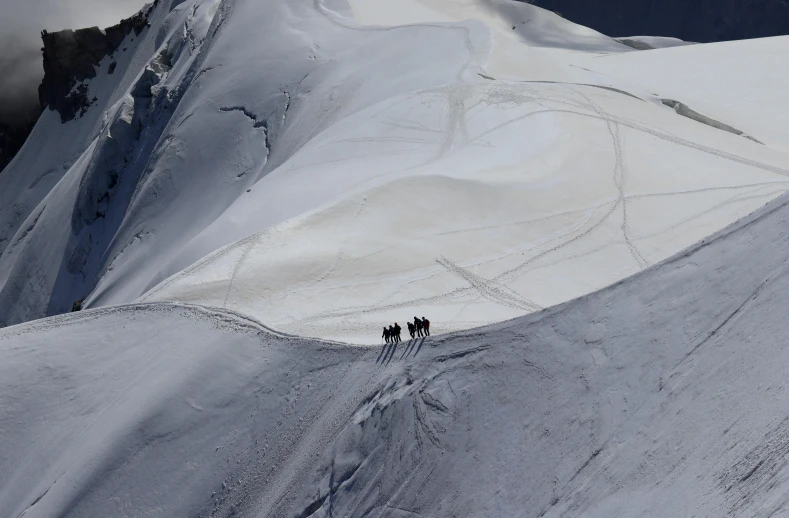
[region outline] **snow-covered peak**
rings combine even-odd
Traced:
[[[26,149],[3,177],[0,296],[5,306],[0,322],[13,323],[69,310],[79,300],[86,308],[143,301],[181,301],[231,309],[287,332],[361,343],[376,341],[381,324],[428,314],[440,333],[508,319],[571,299],[643,270],[764,204],[787,187],[786,157],[769,131],[743,128],[716,108],[679,95],[664,96],[647,82],[626,78],[606,64],[648,55],[623,44],[536,7],[518,2],[415,0],[254,2],[201,0],[157,3],[126,61],[111,76],[106,58],[97,77],[87,81],[102,107],[66,124],[44,117]],[[681,63],[696,46],[670,49]]]
[[[588,517],[780,516],[785,510],[788,399],[783,395],[789,358],[786,273],[789,163],[785,142],[788,38],[639,51],[526,4],[484,0],[159,0],[143,28],[79,82],[96,102],[80,116],[63,123],[58,112],[46,110],[23,151],[0,177],[0,326],[0,348],[0,516],[31,518],[57,516],[363,517],[464,516]],[[379,345],[382,326],[425,316],[432,336]]]

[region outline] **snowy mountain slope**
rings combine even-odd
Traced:
[[[96,77],[85,81],[88,86],[88,97],[97,99],[94,105],[82,116],[63,125],[57,112],[46,110],[41,116],[36,128],[13,162],[4,170],[0,193],[0,215],[3,223],[0,227],[0,251],[7,249],[12,238],[24,221],[92,143],[100,129],[106,124],[106,113],[126,92],[155,51],[155,37],[147,37],[161,30],[162,18],[153,16],[151,20],[151,27],[144,29],[141,35],[129,34],[115,55],[102,61]],[[116,64],[112,74],[107,73],[113,60]]]
[[[789,57],[789,37],[776,37],[736,42],[729,42],[664,49],[642,53],[638,56],[625,54],[584,61],[584,66],[613,77],[640,86],[661,97],[681,101],[695,110],[734,126],[769,146],[785,152],[789,151],[789,110],[783,94],[789,86],[789,80],[783,72],[784,65]]]
[[[232,309],[290,333],[368,343],[376,338],[380,323],[429,314],[439,332],[463,329],[510,318],[577,297],[642,270],[750,212],[786,190],[787,160],[783,152],[673,113],[647,87],[611,78],[578,63],[613,53],[647,55],[525,3],[422,0],[403,3],[324,1],[269,2],[207,1],[160,2],[152,18],[164,28],[145,33],[152,57],[108,114],[106,126],[57,185],[18,223],[0,259],[0,323],[11,324],[68,310],[83,297],[87,307],[143,301],[181,301]],[[28,166],[23,156],[0,182],[10,193],[26,189],[18,179]],[[36,133],[50,138],[56,130],[41,124]]]
[[[374,516],[653,516],[780,516],[786,512],[785,424],[789,409],[785,396],[787,277],[789,199],[784,196],[753,215],[663,263],[607,289],[545,311],[489,327],[382,348],[356,348],[277,335],[247,318],[216,310],[160,304],[101,309],[19,325],[0,331],[1,371],[0,440],[9,447],[1,449],[0,510],[10,516]]]
[[[772,165],[744,164],[739,157],[770,156],[770,152],[745,139],[708,128],[622,94],[587,88],[482,85],[466,91],[465,106],[489,102],[488,112],[474,113],[476,125],[458,129],[452,136],[456,156],[447,158],[439,176],[431,158],[441,153],[442,141],[424,139],[425,129],[441,129],[440,115],[454,91],[427,92],[424,97],[437,99],[435,115],[408,124],[424,124],[415,131],[400,130],[392,135],[400,141],[425,142],[422,161],[412,152],[391,169],[409,169],[406,179],[375,183],[320,210],[274,227],[259,236],[241,241],[196,264],[145,295],[143,300],[183,300],[242,311],[281,329],[312,336],[327,336],[364,343],[376,334],[380,322],[429,313],[442,331],[479,325],[548,306],[598,288],[662,259],[670,248],[689,245],[714,231],[727,214],[750,211],[786,189],[781,155],[773,154]],[[349,135],[316,144],[326,157],[304,175],[298,157],[285,178],[272,173],[255,188],[268,186],[271,193],[304,192],[288,186],[328,169],[333,180],[357,164],[348,160],[334,165],[339,144],[385,130],[354,124]],[[214,224],[214,235],[231,235],[236,222],[271,219],[269,204],[256,205],[253,197]],[[617,150],[627,161],[624,167],[611,149],[612,134],[596,132],[600,124],[599,109],[628,129],[627,139],[616,134]],[[385,112],[384,121],[400,121],[425,100],[417,99]],[[480,137],[512,121],[512,128],[497,135],[497,146],[487,148]],[[672,155],[672,175],[657,156]],[[733,153],[720,154],[714,147],[725,140]],[[517,139],[525,137],[531,141],[528,148],[518,148]],[[652,126],[633,125],[627,117],[650,122]],[[520,106],[514,109],[508,100],[520,95]],[[623,235],[623,208],[627,218]],[[622,196],[616,182],[623,182]]]
[[[56,111],[45,111],[22,151],[8,167],[0,180],[2,231],[0,235],[0,295],[4,307],[0,323],[14,322],[70,310],[73,302],[87,294],[93,285],[107,250],[149,156],[169,116],[170,104],[179,93],[167,97],[156,84],[172,57],[185,55],[175,72],[183,74],[194,61],[191,39],[200,31],[206,32],[211,19],[205,20],[206,11],[217,2],[206,2],[202,10],[192,10],[179,1],[169,10],[162,1],[154,8],[147,28],[138,36],[131,34],[114,56],[104,58],[97,78],[85,80],[90,95],[98,101],[80,118],[62,124]],[[157,48],[163,38],[170,42],[167,49]],[[106,72],[114,61],[116,65],[112,74]]]
[[[65,311],[82,296],[91,310],[0,328],[0,517],[149,516],[324,517],[328,516],[725,517],[787,516],[785,364],[789,197],[779,91],[783,68],[738,64],[725,84],[706,81],[703,72],[732,52],[743,62],[781,55],[785,40],[638,52],[531,6],[501,2],[289,0],[170,0],[157,3],[148,28],[128,44],[129,62],[89,82],[98,104],[72,123],[44,117],[24,151],[0,178],[0,201],[20,200],[14,212],[0,204],[0,323],[9,324]],[[302,335],[371,343],[382,323],[427,314],[439,336],[389,346],[357,347]],[[694,67],[685,96],[673,72]],[[749,110],[732,107],[728,86]],[[48,163],[60,169],[39,178]]]
[[[622,278],[715,231],[731,215],[747,213],[785,190],[786,157],[618,92],[578,85],[528,84],[480,79],[462,86],[417,92],[353,115],[308,143],[286,164],[260,181],[253,191],[265,192],[238,201],[199,238],[199,243],[213,243],[231,236],[241,239],[250,222],[276,222],[284,192],[291,207],[312,191],[336,195],[327,206],[240,242],[194,265],[145,295],[142,300],[180,300],[231,308],[293,332],[365,343],[383,322],[403,318],[403,310],[432,315],[444,331],[484,324],[555,304]],[[389,14],[382,6],[365,3],[353,6],[363,22],[380,25]],[[421,11],[402,9],[396,23],[425,22]],[[347,181],[350,173],[377,177],[358,187]],[[373,156],[354,151],[363,143],[375,144]],[[572,70],[557,61],[556,74]],[[661,156],[671,156],[670,174]],[[323,173],[328,181],[309,185]],[[526,55],[533,51],[517,40]]]
[[[247,189],[262,173],[271,147],[285,119],[293,94],[294,110],[303,106],[313,116],[290,124],[295,134],[280,147],[286,157],[336,115],[338,89],[327,85],[323,92],[329,99],[300,103],[297,86],[306,79],[305,88],[317,88],[325,75],[336,72],[341,83],[351,74],[369,73],[365,68],[346,65],[344,71],[319,55],[309,35],[292,29],[311,18],[330,32],[323,38],[331,44],[331,30],[343,30],[308,3],[266,9],[258,4],[226,3],[218,16],[215,1],[194,4],[201,25],[196,27],[189,5],[178,2],[170,14],[164,1],[157,16],[166,17],[169,32],[156,37],[160,56],[171,58],[173,70],[154,70],[162,65],[154,61],[139,77],[142,95],[134,96],[134,86],[124,105],[116,106],[110,115],[116,127],[106,129],[95,143],[106,156],[92,157],[93,149],[82,155],[81,166],[65,179],[73,189],[56,195],[58,208],[41,204],[11,242],[25,245],[6,250],[1,260],[9,274],[2,291],[9,314],[1,316],[8,323],[69,309],[73,301],[86,295],[102,274],[115,270],[122,261],[126,278],[133,272],[128,252],[143,239],[159,241],[160,247],[134,255],[143,284],[153,273],[144,270],[145,262],[158,269],[157,255],[175,254],[181,245],[225,207]],[[238,29],[235,39],[221,43],[214,55],[200,33],[208,33],[208,22],[215,21],[214,37],[231,11],[243,13],[232,17],[231,34]],[[442,33],[426,38],[445,59],[457,46],[460,59],[467,60],[465,47],[458,31]],[[387,76],[366,83],[367,97],[356,95],[355,104],[363,106],[403,85]],[[418,87],[449,82],[461,63],[453,63],[448,70],[415,74]],[[84,197],[91,186],[76,188],[88,167],[96,168],[97,196],[77,208],[77,195]],[[51,269],[57,260],[38,261],[29,257],[44,248],[55,256],[76,257],[77,267]],[[28,165],[22,156],[15,165],[19,173],[4,174],[3,181],[11,193],[27,188],[15,179],[25,173]],[[382,36],[344,30],[367,40],[380,40],[390,54],[396,53],[395,34]],[[91,218],[96,204],[109,204],[103,217],[67,228],[70,220]],[[267,36],[267,45],[249,47],[246,56],[240,50],[259,33]],[[155,106],[135,102],[138,97],[149,100],[148,85],[157,81]],[[338,39],[334,45],[335,52],[360,54],[362,50],[347,49],[348,39]],[[31,277],[40,281],[37,291],[28,294],[20,284]],[[131,279],[125,289],[138,296],[145,287]],[[112,135],[129,127],[139,130],[139,135]],[[416,28],[407,32],[432,34],[436,29]],[[347,98],[360,87],[348,84]],[[118,174],[117,180],[107,169],[107,160]],[[35,134],[51,134],[54,130],[38,128]],[[307,80],[310,71],[320,68],[320,72]],[[172,111],[176,110],[174,122],[167,127]],[[219,78],[209,82],[211,71]],[[210,141],[211,155],[204,153]],[[110,275],[105,284],[116,282]],[[405,78],[406,90],[413,88]]]

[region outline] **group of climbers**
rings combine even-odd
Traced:
[[[411,338],[426,336],[430,335],[429,329],[430,321],[424,317],[420,319],[415,316],[413,323],[408,321],[407,325]],[[395,343],[401,341],[401,328],[396,321],[394,325],[384,326],[382,337],[386,343]]]

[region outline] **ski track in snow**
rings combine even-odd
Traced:
[[[538,268],[549,268],[566,262],[565,254],[576,259],[602,250],[606,247],[590,243],[586,252],[569,251],[583,240],[598,235],[595,230],[608,225],[621,213],[620,234],[635,264],[632,271],[644,269],[654,262],[639,247],[646,245],[647,236],[660,236],[659,232],[640,234],[638,239],[632,239],[632,201],[644,199],[659,193],[629,194],[627,190],[631,175],[625,162],[625,130],[634,130],[668,142],[748,166],[785,176],[789,170],[699,144],[646,124],[623,118],[603,107],[602,102],[609,93],[643,102],[643,97],[621,88],[569,80],[500,80],[481,72],[466,74],[473,68],[483,69],[487,66],[495,49],[479,47],[485,29],[467,24],[449,23],[409,23],[391,26],[363,24],[334,12],[322,1],[314,0],[310,3],[317,14],[337,27],[361,33],[407,32],[413,29],[460,31],[463,35],[465,59],[453,84],[426,90],[414,90],[377,111],[372,118],[392,130],[407,133],[374,136],[358,135],[317,143],[315,149],[330,149],[342,143],[354,152],[359,145],[385,144],[385,151],[363,154],[356,152],[315,162],[302,159],[287,160],[281,165],[291,173],[313,167],[386,156],[408,156],[415,151],[425,155],[418,163],[382,171],[356,185],[355,192],[433,166],[472,146],[493,146],[489,140],[514,125],[535,117],[562,116],[588,118],[601,121],[609,132],[614,162],[612,174],[617,201],[582,229],[586,222],[581,220],[530,244],[529,248],[470,259],[433,258],[441,264],[452,264],[448,271],[465,272],[460,278],[474,280],[467,286],[416,298],[401,294],[418,290],[419,283],[445,277],[441,270],[434,269],[398,282],[398,286],[375,303],[316,313],[305,318],[295,317],[276,320],[282,325],[315,327],[316,318],[341,318],[343,328],[352,322],[349,318],[355,313],[370,314],[412,306],[437,304],[446,307],[464,302],[459,311],[452,309],[454,320],[483,299],[520,312],[534,311],[546,304],[532,293],[507,286],[513,297],[499,297],[497,289],[477,289],[497,283],[510,284]],[[323,272],[313,279],[312,284],[334,291],[355,286],[333,274],[348,265],[383,256],[392,246],[358,256],[345,251],[352,238],[351,232],[346,232],[339,250]],[[266,133],[266,155],[272,153],[268,119],[262,119],[253,102],[223,102],[216,107],[221,112],[241,112]],[[254,238],[230,270],[220,305],[233,305],[237,278],[244,270],[258,239]],[[526,108],[529,103],[539,107],[476,132],[476,119],[492,107],[499,109]],[[738,193],[703,212],[667,227],[663,234],[682,228],[714,211],[736,203],[757,201],[757,197],[743,197]],[[182,270],[142,296],[142,300],[150,300],[177,281],[204,270],[201,265]],[[191,54],[204,43],[193,38],[198,4],[192,4],[182,27]],[[437,101],[445,106],[436,127],[413,116],[428,109]],[[191,84],[227,63],[204,64],[201,57],[193,68]],[[214,34],[228,16],[231,5],[226,5],[213,19]],[[190,111],[167,136],[161,150],[196,112]],[[726,189],[745,189],[744,185],[699,188],[696,192],[722,192]],[[392,110],[402,103],[414,103],[402,117],[394,117]],[[283,123],[291,103],[290,86],[281,86],[277,89],[287,97]],[[500,270],[485,277],[474,271],[484,266]],[[466,228],[432,233],[441,237],[472,230]],[[525,258],[518,264],[506,264],[511,254],[521,254]],[[345,105],[353,94],[346,92],[336,99],[338,105]],[[147,179],[143,177],[133,196],[134,203]],[[336,126],[333,119],[339,107],[323,117]],[[306,284],[293,289],[291,293],[300,293],[309,288]],[[505,227],[500,224],[480,228],[495,231]],[[311,73],[307,70],[297,85],[304,83]],[[343,200],[345,195],[340,193],[329,201]],[[676,193],[663,191],[661,195],[667,198]],[[560,213],[585,210],[577,207]],[[246,168],[237,177],[241,177],[252,169]],[[283,315],[295,314],[285,309]],[[597,207],[606,202],[598,200]]]
[[[577,90],[577,86],[563,85],[572,96],[540,96],[531,91],[529,101],[563,104],[590,111],[568,110],[553,107],[534,111],[506,122],[479,135],[460,137],[463,143],[473,143],[505,126],[526,118],[545,113],[567,114],[585,117],[592,117],[605,123],[611,138],[615,161],[613,177],[618,194],[618,199],[609,211],[581,233],[529,257],[526,261],[497,275],[489,280],[476,276],[481,283],[509,282],[532,270],[534,263],[563,250],[568,246],[590,235],[593,231],[606,223],[612,215],[621,209],[622,213],[621,233],[639,269],[648,268],[649,262],[640,252],[630,235],[627,204],[629,199],[640,199],[653,196],[669,196],[691,192],[708,192],[746,189],[749,185],[730,187],[710,187],[696,190],[628,195],[625,191],[625,169],[620,128],[624,127],[645,133],[667,141],[750,166],[786,175],[789,171],[728,153],[721,152],[640,124],[636,124],[606,112],[587,95]],[[324,318],[349,318],[356,313],[370,313],[432,303],[445,303],[466,296],[475,290],[473,286],[469,288],[462,288],[431,297],[398,301],[393,304],[382,301],[371,306],[357,307],[320,313],[293,324],[299,327]],[[423,167],[432,163],[447,152],[459,131],[464,135],[465,124],[458,121],[467,119],[461,114],[467,112],[463,101],[448,100],[450,117],[441,132],[445,135],[436,156],[418,166]],[[736,194],[727,200],[652,235],[668,232],[720,208],[739,201],[753,199]],[[325,281],[342,261],[356,261],[383,252],[383,250],[357,258],[346,259],[341,251],[325,273],[316,282]],[[539,305],[530,301],[525,306],[509,301],[503,305],[528,312],[538,309]],[[439,130],[421,125],[414,125],[404,121],[393,124],[435,133]],[[404,141],[416,143],[427,142],[418,139]],[[490,299],[502,303],[502,298],[493,297]],[[573,100],[572,95],[578,95],[582,101]],[[514,292],[514,296],[519,299],[523,296]],[[475,298],[464,307],[479,300]],[[461,94],[460,100],[469,94]],[[232,279],[238,270],[236,266]],[[398,171],[383,174],[390,175]],[[639,241],[646,237],[639,236]]]
[[[470,516],[777,517],[787,513],[789,413],[785,379],[789,270],[787,238],[789,170],[778,148],[758,144],[668,112],[645,85],[611,79],[581,66],[617,51],[610,39],[524,3],[366,0],[352,1],[163,0],[138,41],[134,64],[120,64],[117,78],[92,80],[107,106],[64,128],[45,113],[33,139],[57,147],[51,157],[69,157],[67,167],[27,153],[0,180],[0,200],[13,188],[20,198],[0,208],[0,301],[16,321],[51,312],[92,289],[87,310],[0,328],[0,465],[0,514],[11,516],[419,517]],[[388,344],[352,345],[377,339],[382,324],[407,313],[431,316],[434,335]],[[364,25],[361,18],[388,16],[402,23]],[[682,48],[671,51],[683,67]]]
[[[217,308],[161,303],[102,308],[23,324],[0,331],[2,346],[55,333],[66,343],[105,322],[113,322],[117,339],[126,340],[135,332],[118,328],[120,323],[151,320],[152,325],[183,329],[209,321],[219,344],[229,342],[223,332],[251,337],[266,359],[276,350],[283,354],[278,372],[261,371],[237,399],[248,403],[221,420],[227,430],[208,452],[193,452],[213,461],[212,494],[193,494],[193,503],[213,516],[297,516],[307,511],[346,516],[386,516],[398,508],[419,516],[442,516],[449,506],[463,506],[474,515],[528,509],[527,516],[610,515],[601,505],[617,494],[637,509],[641,502],[626,496],[640,487],[648,501],[663,502],[665,509],[654,516],[675,516],[678,508],[695,509],[699,516],[758,516],[788,481],[782,463],[785,415],[753,412],[752,398],[764,401],[765,392],[723,370],[730,362],[743,369],[753,361],[770,364],[761,348],[780,351],[766,325],[756,325],[760,334],[746,349],[739,344],[750,323],[786,294],[785,240],[779,239],[788,201],[784,198],[639,276],[568,304],[487,328],[375,347],[353,347],[284,335],[238,313]],[[128,394],[141,389],[163,359],[155,355],[136,365],[133,375],[109,405],[123,405]],[[724,386],[734,382],[744,402],[702,413],[686,405],[706,406],[720,394],[714,374]],[[49,504],[72,478],[68,470],[60,481],[33,491],[25,509]],[[608,390],[609,405],[624,396],[626,412],[610,421],[598,413]],[[178,435],[156,437],[154,424],[143,423],[157,452],[180,443]],[[514,489],[496,493],[482,480],[460,476],[473,466],[496,478],[492,487]],[[719,491],[684,494],[693,481],[721,486]],[[198,398],[182,403],[196,413],[214,411]],[[145,467],[129,460],[116,468],[118,473],[137,473]],[[84,502],[106,502],[100,484],[86,495]],[[703,307],[705,290],[731,293]],[[566,353],[580,341],[602,349],[598,360],[589,348]],[[665,477],[661,469],[666,462],[679,463],[674,477]],[[592,336],[587,322],[607,322]],[[724,444],[715,439],[722,428],[732,437]],[[643,327],[651,318],[662,318],[666,325]],[[529,488],[511,484],[529,474]],[[756,419],[736,428],[746,411]],[[640,347],[657,339],[665,347]],[[170,481],[161,481],[161,490],[173,486]],[[696,319],[700,310],[710,318]],[[471,504],[459,494],[473,496]],[[642,447],[652,448],[645,458]],[[692,425],[701,419],[699,432]]]

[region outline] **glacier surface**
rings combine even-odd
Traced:
[[[88,516],[400,517],[487,516],[563,517],[788,516],[786,456],[788,401],[784,394],[789,198],[785,92],[789,38],[638,50],[531,5],[501,0],[159,0],[146,27],[84,83],[97,102],[80,117],[63,125],[55,112],[45,112],[24,148],[0,177],[0,326],[0,492],[0,516]],[[376,346],[382,325],[427,315],[437,336]],[[87,310],[65,315],[78,300]],[[660,46],[677,43],[642,37]]]

